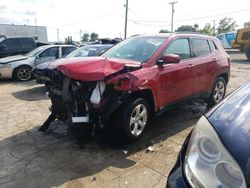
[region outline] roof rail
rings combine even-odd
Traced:
[[[177,31],[179,32],[174,32],[174,34],[198,34],[207,36],[211,36],[209,35],[204,33],[198,32],[193,32],[189,31],[191,32],[187,31]]]

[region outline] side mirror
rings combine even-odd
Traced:
[[[179,55],[171,54],[166,54],[168,55],[164,55],[161,59],[160,58],[157,62],[158,65],[168,64],[175,63],[173,64],[179,63],[181,59]]]

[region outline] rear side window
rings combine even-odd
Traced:
[[[217,48],[212,40],[209,40],[209,43],[211,52],[215,51]]]
[[[68,55],[70,53],[76,49],[76,47],[62,47],[62,56]]]
[[[190,58],[190,47],[188,39],[184,38],[182,39],[177,39],[170,44],[166,49],[163,54],[165,55],[170,54],[174,54],[179,55],[181,59],[186,59]]]
[[[196,57],[207,55],[210,53],[210,48],[207,40],[206,39],[202,39],[192,38],[191,41],[193,52],[193,56]]]
[[[17,49],[21,49],[21,39],[17,38],[10,38],[5,40],[0,44],[3,45],[7,48],[6,49],[10,50]]]
[[[246,40],[250,39],[250,31],[246,32],[245,31],[242,35],[241,41],[242,40]]]
[[[34,48],[35,44],[33,39],[29,38],[23,38],[22,40],[22,44],[23,48],[31,49]]]

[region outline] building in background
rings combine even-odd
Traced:
[[[24,37],[34,37],[35,40],[40,42],[44,42],[44,43],[48,42],[47,31],[47,27],[45,26],[39,26],[23,25],[5,24],[0,24],[0,36],[2,35],[8,37],[13,37],[17,36]]]

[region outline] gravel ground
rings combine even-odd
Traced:
[[[201,101],[197,101],[171,110],[154,119],[151,126],[147,129],[143,138],[133,144],[125,146],[119,144],[112,139],[112,135],[104,137],[99,135],[92,137],[87,137],[82,127],[70,129],[65,125],[59,122],[55,122],[47,132],[43,134],[38,132],[38,128],[42,124],[49,114],[48,108],[51,104],[45,93],[45,88],[40,85],[36,85],[34,81],[30,81],[25,83],[16,82],[11,80],[0,80],[0,160],[0,187],[33,187],[73,187],[71,188],[83,187],[165,187],[168,174],[173,166],[183,141],[201,115],[208,110],[205,103]],[[231,53],[231,57],[233,60],[231,72],[231,77],[228,86],[227,94],[229,93],[250,79],[250,62],[247,62],[244,54],[236,53]],[[154,152],[146,152],[148,146],[154,147]]]

